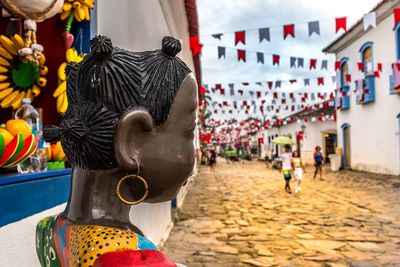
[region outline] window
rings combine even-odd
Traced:
[[[400,59],[400,23],[398,23],[395,27],[394,29],[396,42],[396,60],[392,65],[392,73],[389,77],[390,90],[390,94],[392,95],[400,93],[400,71],[399,67]]]
[[[364,86],[363,95],[359,102],[362,103],[367,103],[374,102],[375,100],[375,82],[374,69],[373,52],[372,48],[373,44],[372,42],[367,42],[362,46],[360,50],[362,63],[363,63],[364,73]]]
[[[339,103],[336,103],[338,107],[340,103],[340,108],[343,110],[349,109],[350,107],[350,88],[349,84],[347,80],[347,76],[349,75],[348,60],[348,58],[344,58],[341,60],[340,71],[340,91],[338,92],[339,96],[336,100],[341,102]]]

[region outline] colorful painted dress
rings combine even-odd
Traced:
[[[152,264],[163,266],[177,266],[166,256],[157,250],[156,246],[150,241],[144,237],[133,232],[111,227],[92,225],[80,225],[74,224],[60,216],[51,216],[43,219],[38,223],[36,231],[36,248],[40,263],[42,267],[100,267],[123,266],[152,266]]]

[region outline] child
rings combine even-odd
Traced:
[[[294,151],[293,154],[293,164],[294,168],[295,186],[295,193],[297,193],[301,191],[301,183],[303,176],[304,171],[305,173],[301,159],[299,156],[299,155],[298,151]]]
[[[321,181],[325,180],[321,177],[323,176],[322,170],[322,166],[324,159],[322,154],[321,149],[318,145],[315,149],[314,158],[315,163],[315,167],[314,180],[315,180],[318,173],[320,174],[320,179]]]
[[[282,164],[281,166],[281,170],[283,173],[285,181],[285,191],[289,193],[291,193],[290,182],[292,174],[292,169],[293,171],[292,164],[292,155],[290,152],[290,145],[285,145],[284,149],[284,153],[281,156]]]

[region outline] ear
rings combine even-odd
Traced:
[[[129,110],[121,117],[118,123],[116,133],[114,139],[114,146],[116,155],[116,159],[119,165],[125,170],[136,170],[138,166],[137,166],[139,158],[138,159],[138,154],[140,150],[140,144],[143,143],[144,139],[148,138],[153,129],[153,121],[151,115],[147,111],[141,110]]]

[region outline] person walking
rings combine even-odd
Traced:
[[[318,145],[315,149],[314,156],[315,167],[314,180],[315,180],[319,172],[320,179],[321,181],[325,180],[323,178],[323,172],[322,167],[324,160],[321,150],[321,147],[319,146]]]
[[[243,149],[240,154],[240,159],[243,165],[245,163],[246,157],[246,153]]]
[[[209,161],[210,167],[211,172],[214,173],[215,173],[215,170],[216,160],[217,162],[216,157],[216,153],[214,149],[212,151],[211,149]]]
[[[293,162],[292,159],[293,159],[292,155],[290,151],[290,145],[285,145],[284,149],[284,153],[282,153],[281,158],[282,162],[281,167],[281,171],[283,174],[285,182],[285,191],[291,194],[290,181],[292,177],[293,166]]]
[[[301,159],[299,156],[299,155],[298,151],[294,151],[293,154],[293,165],[294,169],[295,187],[295,193],[299,193],[301,190],[301,182],[303,178],[303,173],[305,173]]]

